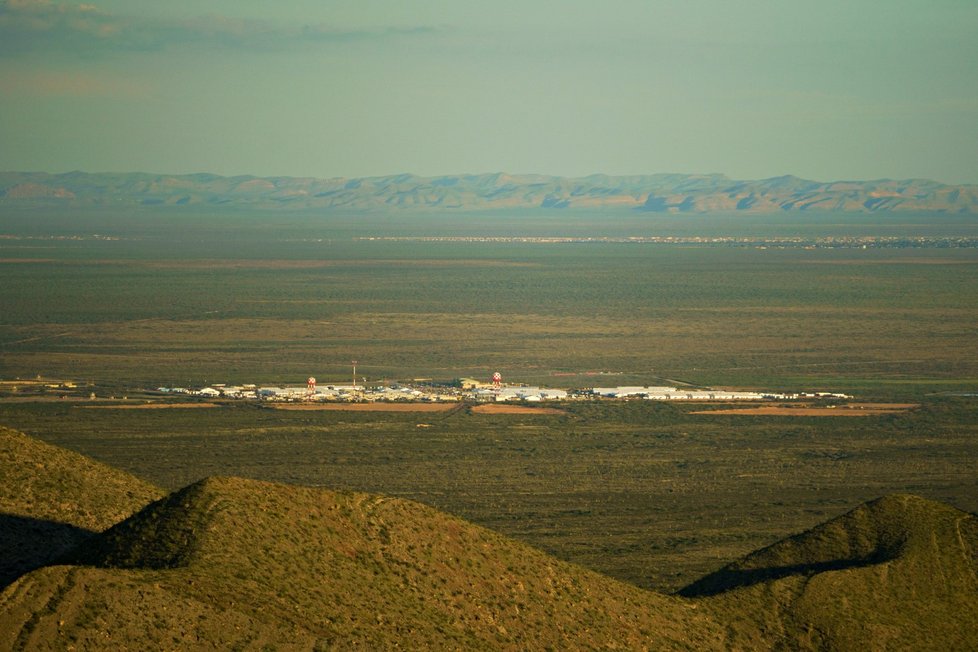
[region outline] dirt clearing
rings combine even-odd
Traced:
[[[150,403],[116,404],[82,405],[77,407],[88,409],[190,409],[213,408],[221,407],[218,404],[205,402],[199,403]]]
[[[497,404],[481,404],[472,408],[471,412],[474,414],[511,414],[534,415],[555,415],[564,414],[565,412],[561,410],[553,408],[537,407],[531,407],[515,405]]]
[[[325,410],[344,411],[389,412],[446,412],[459,407],[458,403],[300,403],[298,404],[275,404],[271,406],[275,409],[284,410],[309,411],[321,411]]]
[[[919,406],[918,404],[902,403],[856,403],[847,405],[818,407],[808,406],[759,406],[747,408],[739,408],[715,410],[703,410],[693,412],[690,414],[760,416],[833,417],[845,417],[874,416],[901,413]]]

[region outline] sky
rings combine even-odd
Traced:
[[[408,173],[426,176],[495,172],[582,176],[590,174],[722,173],[739,180],[791,174],[814,180],[925,178],[950,183],[978,183],[978,3],[974,0],[401,0],[98,0],[82,3],[47,0],[0,0],[0,170],[249,174],[263,176],[353,177]]]

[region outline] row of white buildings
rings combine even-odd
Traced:
[[[694,390],[663,386],[652,387],[633,387],[595,388],[591,390],[594,395],[609,398],[641,398],[651,400],[695,400],[702,401],[759,400],[787,399],[798,398],[795,394],[779,394],[742,391],[708,390]]]
[[[552,401],[559,401],[566,400],[572,395],[566,390],[521,386],[502,386],[498,388],[483,388],[471,390],[467,393],[470,397],[478,401],[524,401],[529,402]]]
[[[813,393],[781,393],[718,390],[708,389],[684,389],[673,387],[661,386],[659,387],[634,387],[594,388],[590,390],[593,395],[609,398],[640,398],[650,400],[730,401],[745,400],[793,400],[809,398],[830,398],[847,399],[852,397],[846,394],[821,392]]]
[[[460,393],[434,388],[418,388],[407,386],[396,386],[368,388],[362,385],[287,386],[227,385],[217,384],[199,389],[158,387],[157,391],[163,393],[183,394],[205,398],[257,399],[272,401],[372,401],[456,401],[461,399]]]
[[[465,400],[480,402],[503,402],[510,401],[535,402],[590,398],[704,401],[731,401],[790,400],[804,398],[851,398],[845,394],[823,393],[798,394],[702,389],[687,389],[665,386],[642,387],[636,386],[612,387],[598,387],[586,390],[567,390],[528,386],[511,386],[507,385],[460,388],[430,385],[393,385],[368,388],[362,385],[318,385],[289,386],[222,385],[218,384],[200,389],[174,388],[159,387],[157,392],[183,394],[207,398],[257,399],[272,401],[410,401],[455,402]]]

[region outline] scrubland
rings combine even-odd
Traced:
[[[353,359],[368,380],[503,375],[508,381],[571,387],[679,382],[746,389],[841,391],[858,400],[920,404],[909,411],[852,418],[692,414],[696,407],[642,403],[561,405],[564,414],[384,413],[267,410],[244,404],[201,410],[88,410],[66,401],[35,402],[24,387],[0,405],[0,423],[81,452],[172,490],[215,473],[376,493],[416,499],[638,586],[672,590],[742,555],[890,491],[913,492],[974,512],[978,469],[978,365],[978,249],[945,246],[978,233],[974,218],[941,215],[869,216],[819,215],[752,218],[561,213],[448,216],[275,214],[92,209],[86,213],[4,214],[0,244],[0,378],[72,378],[100,394],[130,395],[145,387],[252,382],[301,384],[308,377],[345,382]],[[754,244],[616,242],[418,241],[415,236],[515,235],[744,236]],[[831,247],[826,236],[922,236],[914,247]],[[773,243],[788,234],[801,239],[791,245]],[[364,239],[379,235],[408,237],[402,241]]]

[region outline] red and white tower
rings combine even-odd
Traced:
[[[313,377],[309,377],[307,380],[307,393],[311,395],[315,393],[316,385],[316,379]]]
[[[501,384],[502,380],[502,376],[499,371],[493,373],[492,377],[493,385],[498,388]]]

